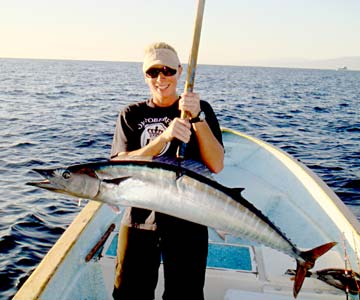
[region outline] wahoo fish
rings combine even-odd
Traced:
[[[75,165],[67,168],[45,169],[36,169],[46,180],[39,182],[31,182],[27,184],[80,198],[90,199],[118,207],[127,206],[143,208],[156,211],[194,222],[226,232],[232,235],[254,241],[282,252],[296,259],[297,266],[293,291],[295,299],[300,290],[308,270],[314,266],[315,260],[336,245],[336,242],[331,242],[307,251],[301,251],[257,208],[241,196],[241,188],[229,188],[202,174],[182,165],[160,161],[140,159],[142,160],[125,160]]]

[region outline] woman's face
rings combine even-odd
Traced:
[[[151,78],[149,75],[145,74],[145,80],[149,87],[152,94],[154,104],[158,106],[166,107],[167,106],[171,106],[177,99],[177,94],[176,92],[178,79],[179,79],[182,71],[182,67],[180,65],[177,70],[176,74],[169,76],[165,76],[161,71],[156,78]],[[165,65],[155,65],[151,67],[151,69],[156,68],[162,69]]]

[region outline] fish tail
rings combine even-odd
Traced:
[[[316,259],[317,259],[328,251],[338,243],[334,242],[329,242],[331,243],[324,244],[313,249],[306,251],[301,251],[299,255],[303,260],[301,260],[297,259],[297,267],[295,276],[295,280],[293,290],[293,294],[295,298],[296,298],[301,288],[309,269],[310,269],[314,266]]]

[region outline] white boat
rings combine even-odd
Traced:
[[[225,186],[246,188],[241,194],[266,215],[301,249],[309,249],[328,242],[335,241],[339,244],[317,260],[312,272],[325,269],[325,274],[330,274],[330,269],[348,269],[357,270],[357,250],[360,245],[360,225],[355,217],[330,188],[310,170],[298,161],[279,149],[253,137],[227,129],[223,129],[223,137],[225,148],[225,169],[214,178]],[[17,300],[28,300],[37,299],[48,300],[87,299],[106,300],[111,299],[113,285],[117,237],[117,229],[121,215],[106,205],[90,201],[67,229],[13,298]],[[293,282],[290,275],[285,274],[287,270],[296,268],[296,263],[293,258],[270,248],[227,235],[222,239],[213,229],[209,229],[209,249],[208,264],[205,287],[205,299],[210,300],[282,300],[293,299]],[[297,299],[309,300],[322,299],[346,299],[345,292],[317,278],[306,278]],[[155,299],[161,299],[163,284],[161,269]]]

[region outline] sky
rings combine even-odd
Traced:
[[[144,49],[150,42],[165,41],[176,47],[182,62],[187,62],[191,48],[197,2],[195,0],[0,0],[0,58],[30,58],[53,59],[128,61],[141,61]],[[201,35],[198,63],[228,65],[247,65],[304,64],[315,61],[357,56],[360,60],[360,0],[206,0]]]

